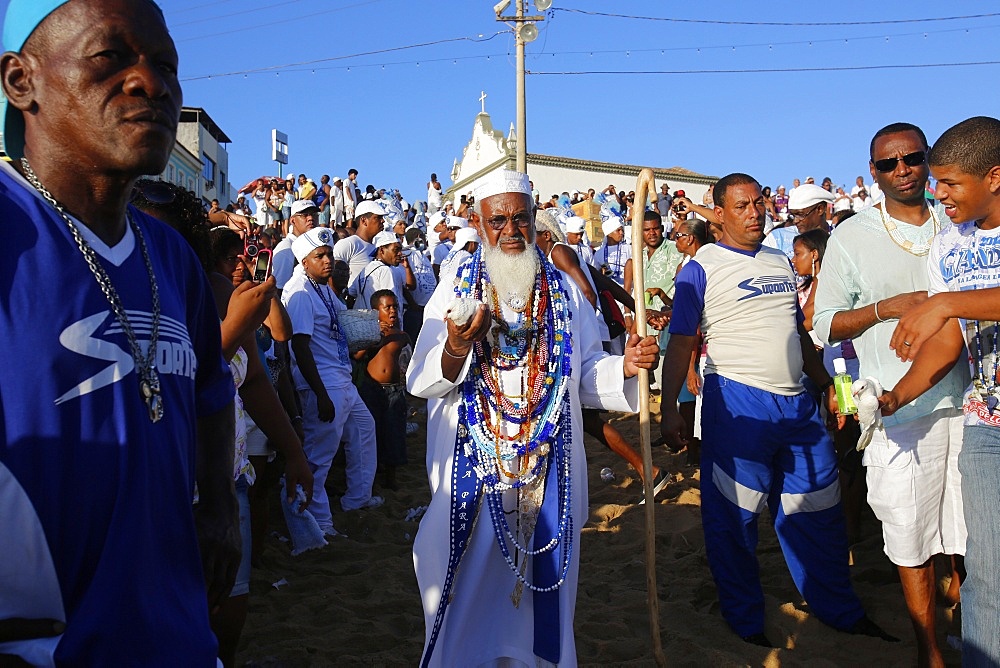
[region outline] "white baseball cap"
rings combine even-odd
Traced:
[[[383,206],[379,203],[371,200],[365,200],[358,205],[355,210],[355,217],[359,217],[368,214],[374,214],[380,216],[385,216],[387,213]]]

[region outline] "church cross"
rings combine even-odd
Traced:
[[[485,113],[485,100],[487,96],[488,95],[484,92],[486,91],[481,91],[481,95],[479,99],[481,103],[482,109],[482,113]]]

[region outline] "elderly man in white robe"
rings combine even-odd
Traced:
[[[414,543],[414,563],[425,612],[426,634],[422,666],[536,665],[576,665],[573,625],[579,565],[579,531],[587,519],[587,481],[581,406],[635,412],[639,390],[633,378],[640,368],[653,368],[659,355],[655,337],[631,337],[623,356],[608,356],[602,349],[595,314],[571,280],[565,279],[537,249],[528,176],[503,169],[476,190],[481,246],[459,269],[454,280],[440,284],[425,309],[425,320],[407,376],[408,391],[429,400],[427,464],[432,498]]]

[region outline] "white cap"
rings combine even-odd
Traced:
[[[455,216],[448,216],[447,223],[447,227],[451,229],[452,228],[459,229],[468,228],[468,221],[466,218]]]
[[[428,221],[428,226],[431,230],[440,223],[445,222],[446,217],[444,213],[440,211],[438,211],[431,215]]]
[[[376,249],[388,245],[399,242],[399,240],[393,232],[389,231],[382,231],[375,235],[372,242]]]
[[[311,209],[318,209],[317,205],[310,199],[305,199],[301,200],[297,200],[292,204],[291,211],[291,215],[295,215]]]
[[[355,210],[355,217],[359,217],[366,214],[373,214],[381,216],[385,216],[387,213],[385,209],[381,204],[371,200],[367,200],[360,203]]]
[[[509,193],[517,193],[531,196],[528,175],[512,170],[500,169],[490,173],[475,188],[475,198],[479,201],[498,194]]]
[[[477,232],[474,228],[470,228],[466,228],[460,229],[456,232],[454,245],[453,247],[457,249],[462,249],[470,242],[481,243],[481,240]]]
[[[834,370],[836,375],[847,374],[847,369],[846,362],[844,358],[833,358],[833,364]]]
[[[602,223],[602,230],[605,236],[609,235],[619,229],[624,227],[623,220],[616,216],[610,217]]]
[[[806,183],[796,188],[790,195],[788,205],[788,210],[802,210],[812,206],[820,202],[830,202],[834,201],[835,197],[832,193],[814,184]]]
[[[579,234],[583,232],[585,228],[585,220],[578,216],[566,216],[564,219],[567,233]]]
[[[324,246],[332,247],[333,243],[333,236],[331,232],[328,228],[318,227],[310,230],[296,238],[292,244],[292,251],[294,256],[300,263],[313,251],[317,248]]]

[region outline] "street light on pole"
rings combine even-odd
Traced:
[[[500,0],[494,7],[498,20],[511,25],[514,31],[516,48],[516,130],[517,134],[516,151],[516,170],[527,174],[526,145],[525,52],[525,44],[537,38],[538,32],[535,22],[545,20],[544,15],[525,16],[525,0],[515,0],[515,13],[512,17],[501,15],[511,5],[511,0]],[[533,0],[537,10],[544,13],[551,5],[551,0]]]

